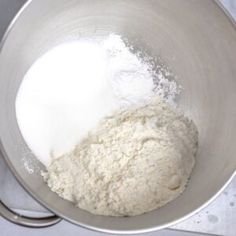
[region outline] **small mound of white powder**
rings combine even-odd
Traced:
[[[156,100],[148,105],[135,109],[129,109],[106,118],[98,125],[96,130],[92,132],[71,152],[53,161],[44,177],[51,189],[65,199],[75,202],[79,207],[88,211],[94,214],[117,216],[127,216],[138,215],[159,208],[175,198],[184,191],[187,182],[195,162],[194,157],[196,153],[198,136],[194,123],[182,115],[178,113],[165,103],[159,100]]]
[[[16,115],[20,130],[27,144],[40,161],[46,165],[49,165],[52,159],[72,150],[102,118],[112,113],[114,110],[125,109],[129,107],[148,103],[154,95],[159,95],[169,102],[172,103],[178,91],[178,87],[174,81],[170,81],[163,76],[164,73],[155,71],[151,63],[132,51],[124,42],[120,36],[113,34],[103,39],[82,39],[57,46],[38,59],[29,70],[23,80],[17,95],[16,104]]]

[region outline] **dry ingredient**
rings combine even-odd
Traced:
[[[116,113],[109,117],[104,118],[94,131],[93,131],[79,144],[75,148],[72,152],[68,153],[53,161],[48,168],[48,172],[43,174],[45,179],[51,189],[65,199],[75,202],[79,207],[88,211],[94,214],[117,216],[129,216],[138,215],[159,208],[175,198],[184,191],[185,188],[195,162],[194,157],[196,153],[198,136],[196,127],[192,121],[175,111],[167,104],[157,98],[149,104],[136,109],[132,108],[125,111]]]
[[[49,187],[63,198],[76,203],[77,206],[94,214],[118,216],[127,216],[138,215],[159,208],[175,198],[183,192],[194,165],[198,138],[197,129],[193,122],[175,110],[171,105],[180,89],[174,80],[169,80],[169,74],[167,70],[154,68],[151,59],[133,51],[118,35],[112,34],[104,38],[82,39],[57,46],[38,59],[28,71],[18,91],[16,102],[16,112],[18,124],[24,138],[30,148],[40,161],[47,167],[47,171],[42,174]]]
[[[161,70],[157,71],[152,62],[147,58],[141,57],[140,53],[133,53],[130,47],[127,46],[119,35],[112,34],[107,37],[103,38],[80,39],[80,40],[59,45],[48,52],[36,61],[29,70],[23,80],[17,95],[16,104],[16,112],[18,124],[22,134],[27,144],[39,160],[47,166],[51,163],[52,159],[71,151],[87,134],[91,129],[95,127],[102,118],[119,109],[123,110],[129,107],[147,104],[153,97],[157,95],[172,103],[178,92],[178,87],[175,81],[171,81],[165,77],[165,73]]]

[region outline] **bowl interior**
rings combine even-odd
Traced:
[[[33,0],[27,4],[12,26],[5,39],[0,55],[0,126],[1,148],[9,165],[19,180],[34,197],[57,214],[73,222],[93,229],[97,229],[109,232],[138,232],[161,228],[189,214],[204,204],[222,188],[232,175],[236,166],[236,160],[234,156],[236,152],[236,107],[234,103],[236,99],[236,31],[233,25],[214,1],[178,0],[139,0],[135,1],[123,0],[112,1],[108,0]],[[43,167],[30,152],[21,135],[17,124],[15,110],[15,100],[18,88],[26,72],[36,59],[52,47],[64,42],[90,36],[104,36],[110,33],[116,33],[128,39],[135,47],[140,48],[153,57],[160,57],[177,76],[177,80],[184,88],[178,106],[194,119],[199,129],[199,147],[195,168],[188,187],[184,193],[174,201],[158,210],[139,216],[127,218],[120,218],[96,216],[79,209],[50,191],[40,176],[40,171]]]

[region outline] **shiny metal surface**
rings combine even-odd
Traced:
[[[42,228],[52,226],[60,222],[62,220],[56,216],[37,217],[30,217],[24,216],[21,214],[15,212],[10,209],[0,200],[0,215],[2,216],[13,223],[24,226],[29,227],[38,228]]]
[[[0,105],[2,109],[0,121],[1,149],[9,166],[18,179],[29,192],[41,203],[60,216],[82,226],[107,232],[125,233],[144,232],[162,228],[179,221],[194,213],[212,199],[232,177],[235,171],[236,163],[234,156],[236,149],[236,129],[234,122],[236,115],[236,108],[234,104],[236,97],[236,69],[235,65],[236,45],[236,32],[232,24],[214,2],[210,0],[165,0],[139,0],[135,1],[123,0],[116,1],[104,0],[35,0],[30,2],[17,19],[5,39],[0,56]],[[39,170],[44,167],[38,163],[27,147],[19,131],[16,120],[14,107],[16,92],[25,73],[30,66],[37,58],[54,45],[83,36],[95,35],[105,35],[111,31],[122,35],[138,47],[143,49],[151,55],[160,56],[178,77],[179,83],[185,88],[178,106],[191,115],[199,127],[200,141],[196,167],[186,192],[170,204],[156,211],[138,217],[118,218],[95,216],[76,208],[70,203],[61,199],[55,194],[51,192],[42,180]],[[26,160],[31,160],[31,166],[34,170],[33,174],[27,171],[24,164]]]
[[[213,202],[206,207],[195,215],[180,223],[170,227],[173,229],[202,233],[213,235],[235,236],[236,226],[236,216],[235,218],[236,212],[236,177],[231,182],[229,186],[222,192],[220,196],[216,198]]]

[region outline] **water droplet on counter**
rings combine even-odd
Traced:
[[[217,216],[213,215],[208,215],[208,218],[209,222],[213,223],[217,223],[219,220]]]

